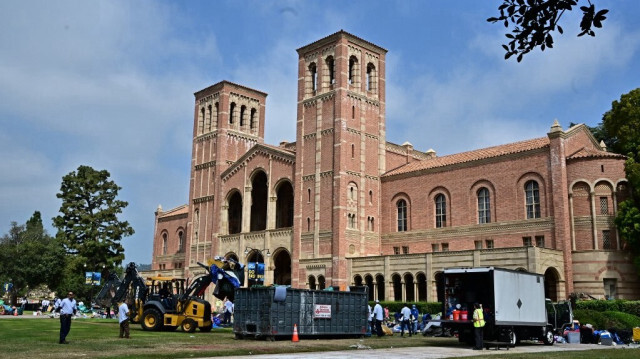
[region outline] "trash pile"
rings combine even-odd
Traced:
[[[574,320],[571,326],[566,328],[563,333],[563,336],[556,336],[556,343],[585,344],[618,345],[622,345],[640,341],[640,328],[635,328],[632,330],[614,328],[610,328],[606,330],[600,330],[594,327],[590,324],[581,325],[579,321]]]

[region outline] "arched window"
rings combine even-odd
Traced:
[[[352,119],[355,119],[355,106],[352,106]]]
[[[367,90],[370,91],[375,91],[376,89],[376,71],[375,66],[372,62],[367,65]]]
[[[309,66],[309,72],[311,84],[311,91],[314,92],[317,90],[317,68],[315,63],[311,63]]]
[[[256,116],[256,112],[257,112],[255,108],[252,108],[250,112],[250,129],[254,130],[257,126],[256,120],[257,122]]]
[[[477,193],[478,207],[478,223],[480,224],[491,223],[490,196],[488,188],[482,187],[484,188],[479,189]]]
[[[245,124],[245,118],[246,106],[244,105],[242,105],[240,109],[239,123],[240,127],[243,127]]]
[[[527,215],[527,219],[541,218],[540,209],[539,186],[537,182],[532,180],[525,183],[526,210]]]
[[[219,127],[219,113],[220,115],[219,108],[219,104],[217,101],[215,104],[215,115],[216,113],[215,126],[218,127]]]
[[[206,132],[210,132],[211,131],[212,115],[212,105],[208,105],[208,111],[207,118],[205,122],[205,130]]]
[[[311,201],[311,190],[312,189],[308,188],[308,203],[312,202]]]
[[[163,239],[162,255],[166,255],[167,253],[168,246],[168,242],[167,233],[163,233],[162,237]]]
[[[307,232],[311,231],[310,230],[310,219],[311,218],[307,217]]]
[[[351,144],[351,158],[355,158],[355,145],[353,144]]]
[[[236,105],[233,101],[230,105],[230,109],[229,122],[231,124],[233,124],[235,120],[235,113]]]
[[[357,84],[357,71],[358,61],[356,57],[352,55],[349,59],[349,65],[348,80],[349,84]]]
[[[183,231],[179,231],[178,234],[179,241],[178,244],[178,252],[183,252],[184,250],[184,233]]]
[[[369,203],[372,204],[373,197],[373,193],[370,189],[369,194]]]
[[[318,277],[318,289],[320,290],[324,290],[325,288],[325,277],[321,275],[319,276]]]
[[[202,134],[204,130],[205,111],[205,109],[203,106],[200,110],[199,114],[198,123],[198,134]]]
[[[308,279],[309,285],[309,289],[314,290],[316,289],[316,281],[314,276],[309,276]]]
[[[396,204],[397,208],[397,228],[398,232],[408,231],[407,230],[407,204],[405,200],[404,199],[400,199]]]
[[[436,219],[436,228],[442,228],[446,227],[446,199],[444,195],[443,194],[439,194],[435,197]]]
[[[335,74],[334,70],[335,66],[335,62],[333,56],[330,56],[326,58],[326,62],[328,75],[328,83],[331,85],[335,83]]]

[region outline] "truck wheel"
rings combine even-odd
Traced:
[[[195,330],[197,326],[196,322],[192,319],[190,318],[186,318],[182,323],[182,330],[185,332],[189,333],[193,333]]]
[[[516,333],[513,329],[510,329],[508,332],[508,341],[510,345],[510,346],[515,347],[515,346],[518,342],[518,339]]]
[[[144,311],[143,316],[141,323],[143,329],[150,331],[158,331],[162,329],[163,325],[162,314],[157,309],[153,308],[149,308]]]
[[[547,328],[546,327],[544,335],[542,339],[543,343],[546,345],[553,345],[555,341],[553,332]]]

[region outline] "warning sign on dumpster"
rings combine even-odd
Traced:
[[[317,304],[315,306],[313,317],[314,319],[319,318],[326,318],[330,319],[331,317],[331,305]]]

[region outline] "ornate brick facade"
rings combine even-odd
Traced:
[[[265,262],[265,282],[315,288],[330,286],[368,285],[371,298],[403,300],[437,300],[437,278],[443,268],[454,266],[498,266],[544,274],[548,298],[562,299],[572,292],[584,292],[596,297],[637,298],[640,293],[639,280],[613,224],[617,204],[627,195],[623,156],[613,154],[597,143],[584,124],[564,130],[555,122],[545,137],[441,157],[432,150],[420,152],[407,143],[400,145],[387,142],[385,132],[385,49],[345,32],[341,31],[296,50],[299,56],[297,122],[296,142],[273,146],[264,143],[266,93],[224,81],[195,93],[192,167],[188,205],[168,211],[157,210],[153,254],[153,270],[166,274],[190,276],[198,271],[197,263],[219,255],[244,262]],[[180,247],[180,232],[185,236]]]

